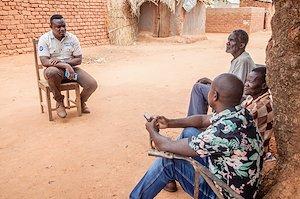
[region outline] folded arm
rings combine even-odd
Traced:
[[[82,62],[82,55],[78,55],[80,56],[75,56],[69,60],[65,62],[72,66],[80,65]]]
[[[40,58],[41,62],[44,67],[51,67],[51,66],[59,68],[65,69],[71,66],[73,66],[80,65],[82,62],[82,55],[78,55],[80,56],[76,56],[65,62],[63,62],[56,58],[51,58],[47,56],[40,56]]]

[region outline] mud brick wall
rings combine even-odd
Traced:
[[[49,20],[52,15],[57,13],[63,15],[67,24],[67,31],[74,33],[79,39],[82,46],[92,46],[104,44],[108,44],[107,16],[107,0],[70,0],[66,1],[48,0],[0,0],[0,56],[26,53],[33,52],[32,39],[40,37],[44,33],[50,30],[49,24]]]
[[[240,0],[240,7],[261,7],[265,8],[265,17],[264,28],[267,30],[271,30],[271,19],[273,16],[275,11],[273,6],[272,3],[258,1],[256,0]]]
[[[223,33],[228,33],[236,29],[242,29],[250,33],[258,31],[263,30],[264,26],[264,17],[265,9],[256,7],[243,7],[241,8],[208,8],[206,14],[206,32]]]

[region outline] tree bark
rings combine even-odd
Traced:
[[[273,0],[275,7],[275,13],[271,21],[272,31],[272,36],[266,49],[267,53],[266,61],[267,69],[267,80],[273,96],[275,115],[275,123],[274,130],[277,143],[278,156],[278,162],[275,169],[264,179],[260,197],[269,199],[280,198],[284,199],[289,198],[300,198],[300,0]]]

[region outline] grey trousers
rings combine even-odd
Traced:
[[[207,114],[208,108],[208,94],[211,85],[209,84],[196,83],[193,87],[191,93],[190,101],[189,105],[188,112],[187,116],[190,116],[200,114]]]
[[[58,102],[62,102],[63,100],[63,96],[60,91],[60,87],[61,83],[65,83],[67,82],[74,81],[75,80],[68,80],[68,79],[64,77],[64,70],[56,67],[48,67],[44,70],[44,74],[45,78],[48,82],[50,89],[54,96],[54,99]],[[96,89],[98,85],[97,86],[97,81],[90,75],[82,69],[78,67],[73,67],[74,71],[78,74],[78,76],[77,80],[76,80],[83,89],[80,95],[81,97],[81,102],[83,103],[87,101],[90,96]]]

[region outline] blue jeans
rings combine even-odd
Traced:
[[[186,128],[185,128],[177,139],[191,138],[192,136],[196,136],[202,132],[198,129],[193,127],[188,127]],[[207,166],[207,161],[208,163],[207,157],[203,158],[202,158],[198,156],[197,156],[192,159],[194,159],[200,163],[201,164],[205,166]]]
[[[183,189],[192,197],[194,193],[194,175],[195,173],[192,165],[185,160],[171,159],[161,158],[157,158],[144,176],[136,186],[133,190],[130,195],[130,199],[151,199],[155,197],[166,185],[170,181],[174,180],[178,181]],[[216,198],[215,194],[200,175],[199,188],[199,198],[203,198],[212,199]],[[186,128],[182,133],[179,138],[185,138],[188,136],[196,135],[200,133],[197,128]],[[207,158],[197,158],[197,161],[201,163],[202,165],[207,166]]]
[[[208,93],[210,89],[210,85],[200,83],[196,83],[193,87],[191,92],[190,101],[189,105],[188,112],[187,116],[190,116],[200,114],[207,114],[208,108]]]

